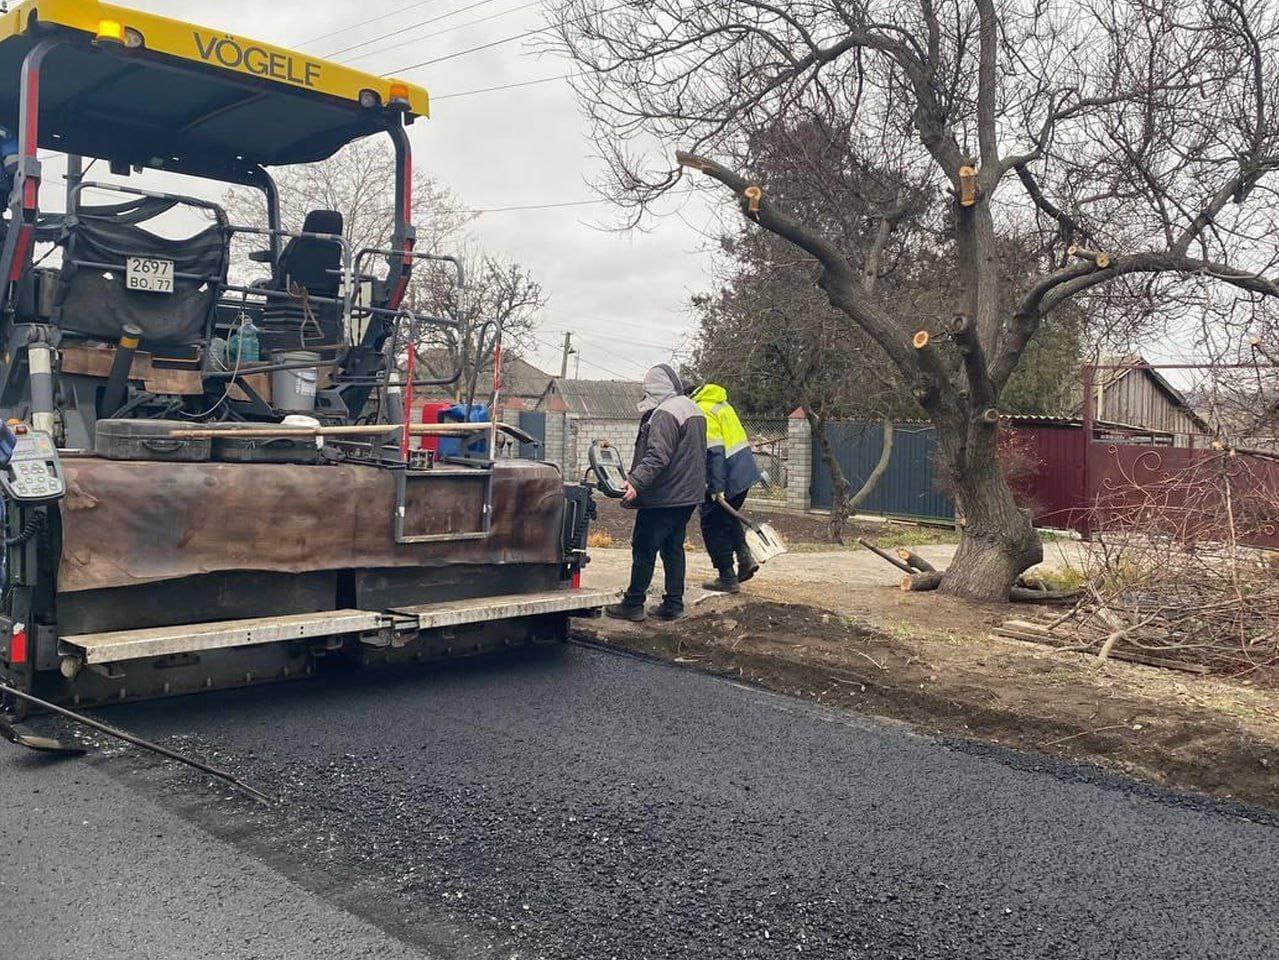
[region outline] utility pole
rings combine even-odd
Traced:
[[[560,379],[567,379],[569,355],[576,352],[572,347],[571,342],[572,332],[566,331],[564,335],[564,339],[561,362]]]

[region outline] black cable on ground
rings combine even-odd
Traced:
[[[227,772],[121,730],[102,723],[87,716],[49,702],[0,681],[0,690],[32,705],[49,711],[140,748],[150,751],[201,771],[233,786],[262,803],[270,805],[275,802],[271,797]]]

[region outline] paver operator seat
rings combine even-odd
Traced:
[[[342,248],[336,241],[307,236],[292,237],[282,251],[271,282],[272,287],[290,294],[290,300],[272,300],[264,309],[265,344],[275,348],[301,347],[321,342],[326,345],[334,345],[342,341],[340,311],[336,303],[312,302],[313,297],[335,299],[339,297]],[[341,212],[329,210],[312,210],[305,217],[301,233],[341,236],[345,228]]]

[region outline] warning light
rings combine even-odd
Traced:
[[[16,624],[13,629],[9,659],[10,665],[26,664],[28,653],[27,633],[24,624]]]
[[[407,84],[397,82],[390,85],[389,92],[389,103],[408,106],[409,102],[409,89]]]
[[[123,44],[125,40],[124,26],[118,21],[105,19],[99,22],[96,38],[99,42],[110,42]]]

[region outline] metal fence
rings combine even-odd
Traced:
[[[858,508],[860,512],[929,520],[953,520],[954,504],[936,482],[935,460],[937,441],[935,427],[918,423],[900,423],[895,425],[892,454],[887,469],[872,493]],[[873,470],[882,452],[883,429],[879,422],[832,422],[824,426],[836,460],[855,492]],[[824,465],[818,438],[812,437],[812,506],[827,509],[834,503],[834,485],[830,472]]]
[[[789,474],[788,422],[783,420],[743,419],[742,423],[759,467],[763,473],[763,481],[753,489],[751,495],[752,499],[786,500]]]

